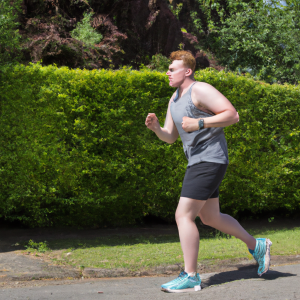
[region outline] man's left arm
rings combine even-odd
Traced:
[[[194,85],[192,94],[192,98],[194,103],[197,108],[204,110],[208,110],[214,113],[215,115],[207,118],[203,118],[204,122],[204,128],[217,127],[226,127],[238,122],[239,120],[239,116],[237,112],[233,106],[227,98],[216,89],[212,86],[206,83],[201,82]],[[187,117],[183,117],[182,123],[182,127],[186,132],[190,132],[194,131],[199,130],[199,119],[195,119]]]

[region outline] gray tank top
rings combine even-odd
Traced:
[[[210,162],[224,164],[229,164],[227,146],[224,132],[222,127],[206,128],[201,130],[188,133],[182,129],[182,118],[185,116],[192,118],[203,118],[213,117],[208,113],[202,111],[196,107],[192,101],[191,94],[192,88],[196,81],[185,94],[179,99],[179,89],[177,89],[176,95],[170,107],[172,117],[183,143],[184,152],[188,161],[188,167],[202,162]]]

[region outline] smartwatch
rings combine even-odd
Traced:
[[[199,129],[200,130],[204,128],[204,119],[201,119],[198,121]]]

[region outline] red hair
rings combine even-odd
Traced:
[[[175,60],[183,60],[185,67],[192,69],[193,73],[195,71],[196,63],[196,61],[194,57],[190,52],[182,50],[178,50],[178,51],[173,52],[170,54],[170,58],[172,62]]]

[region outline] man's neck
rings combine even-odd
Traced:
[[[183,83],[179,86],[179,92],[181,93],[186,91],[186,89],[188,89],[192,83],[193,84],[195,81],[195,80],[190,78],[186,78]]]

